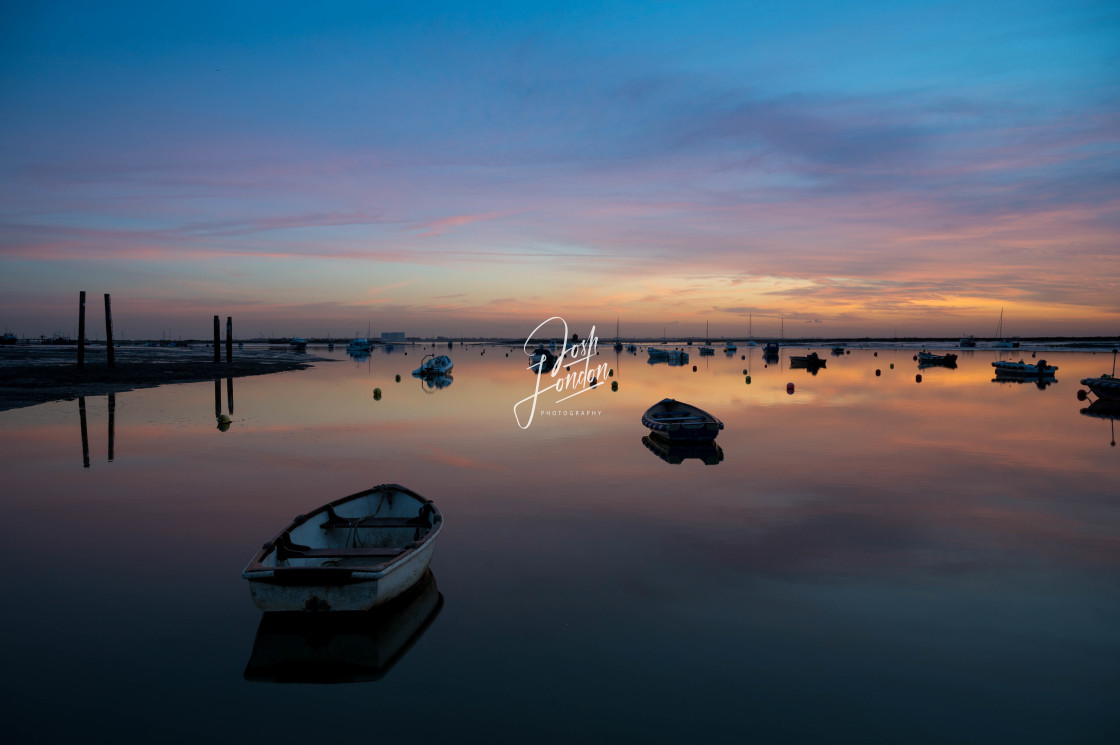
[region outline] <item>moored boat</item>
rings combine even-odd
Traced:
[[[249,581],[252,600],[263,611],[340,611],[367,610],[395,598],[416,583],[428,569],[443,522],[441,513],[430,500],[398,484],[385,484],[335,500],[304,515],[300,515],[261,548],[241,573]]]
[[[729,353],[733,353],[737,351],[738,347],[733,340],[729,340],[725,342],[724,351]]]
[[[449,356],[429,354],[423,358],[421,366],[412,372],[413,377],[431,377],[447,375],[453,369],[453,363]]]
[[[1120,401],[1120,378],[1107,374],[1103,374],[1099,377],[1087,378],[1081,379],[1080,383],[1088,387],[1090,391],[1100,399],[1111,401]]]
[[[675,441],[709,442],[715,439],[724,426],[720,420],[698,407],[672,399],[666,398],[650,407],[642,416],[642,424],[659,436]]]
[[[369,352],[372,346],[371,342],[366,338],[356,338],[349,341],[347,348],[347,352]]]
[[[649,363],[666,362],[677,365],[687,363],[689,359],[688,353],[680,350],[669,350],[653,347],[648,347]]]
[[[790,356],[790,368],[818,368],[826,366],[827,359],[820,357],[815,351],[807,355],[801,356]]]
[[[289,340],[289,349],[299,351],[305,351],[309,342],[305,338],[296,337]]]
[[[1030,378],[1045,377],[1052,377],[1059,367],[1047,365],[1046,360],[1041,360],[1036,364],[1029,364],[1021,360],[1017,362],[997,361],[991,363],[997,376]]]
[[[957,359],[957,355],[950,353],[942,355],[929,352],[923,350],[918,352],[917,359],[920,365],[932,365],[955,366]]]
[[[549,349],[539,345],[530,355],[530,363],[529,368],[534,372],[546,373],[550,372],[558,361],[558,357]]]
[[[962,337],[959,342],[959,346],[962,348],[976,348],[976,339],[972,336],[968,336],[966,337]]]

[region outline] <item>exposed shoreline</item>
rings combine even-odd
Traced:
[[[217,378],[243,377],[306,369],[318,362],[328,362],[332,360],[303,353],[272,349],[235,350],[231,363],[222,362],[213,363],[213,349],[115,348],[115,367],[108,369],[105,347],[86,348],[84,369],[78,370],[75,347],[10,346],[0,348],[0,412],[61,400],[71,400],[79,397],[104,395],[169,384],[212,381]]]

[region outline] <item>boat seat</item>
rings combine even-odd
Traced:
[[[394,557],[412,548],[414,544],[404,547],[364,547],[315,549],[292,542],[289,534],[285,532],[276,543],[276,558],[278,562],[294,558],[383,558]]]
[[[329,518],[319,526],[324,530],[351,528],[430,528],[432,511],[428,506],[424,505],[418,515],[409,518],[397,517],[373,517],[351,518],[339,516],[329,504],[326,510]]]

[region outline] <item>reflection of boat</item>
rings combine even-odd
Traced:
[[[445,375],[451,371],[453,367],[453,363],[449,356],[429,354],[422,359],[422,365],[412,372],[413,377],[432,377],[440,375]]]
[[[433,574],[429,570],[412,588],[393,600],[371,611],[330,613],[263,613],[259,624],[251,656],[244,672],[244,679],[257,682],[294,683],[345,683],[381,680],[417,641],[438,616],[444,604]]]
[[[347,346],[347,352],[368,352],[371,350],[372,346],[371,342],[365,338],[357,338],[350,340]]]
[[[293,350],[304,351],[306,350],[308,342],[305,338],[296,337],[289,340],[289,348]]]
[[[1080,383],[1088,387],[1090,391],[1100,399],[1111,401],[1120,401],[1120,378],[1115,377],[1107,374],[1103,374],[1099,377],[1082,379]]]
[[[689,404],[666,398],[650,407],[642,416],[642,424],[660,436],[676,441],[682,440],[686,441],[707,442],[714,440],[725,425],[710,413]]]
[[[811,369],[825,367],[828,359],[820,357],[815,351],[809,354],[802,356],[790,356],[790,368],[804,368]]]
[[[453,377],[450,375],[430,375],[422,377],[421,388],[427,392],[431,390],[441,390],[450,386],[453,382]],[[427,388],[423,388],[426,384]]]
[[[1058,367],[1047,365],[1045,360],[1041,360],[1036,364],[1029,364],[1021,360],[1017,362],[997,361],[991,363],[997,376],[1002,377],[1030,378],[1049,377],[1054,375]]]
[[[920,365],[930,365],[955,366],[957,359],[957,355],[949,353],[942,355],[924,351],[918,351],[917,358]]]
[[[297,518],[263,546],[241,573],[249,582],[253,601],[264,611],[365,610],[389,601],[412,586],[427,571],[442,524],[442,516],[431,501],[402,486],[387,483],[334,501]]]
[[[703,442],[695,441],[672,441],[654,433],[642,437],[642,443],[652,452],[666,462],[672,464],[681,464],[684,460],[693,458],[701,460],[705,465],[714,465],[720,463],[724,458],[723,452],[719,445],[712,441]]]

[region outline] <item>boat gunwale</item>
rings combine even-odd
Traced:
[[[282,576],[289,575],[313,576],[325,578],[335,573],[341,579],[356,582],[380,579],[401,564],[406,562],[434,541],[443,527],[443,516],[437,506],[429,499],[399,484],[381,484],[334,500],[306,513],[298,515],[263,545],[242,571],[242,578],[252,581],[283,583]],[[374,493],[388,490],[399,491],[431,508],[431,527],[422,539],[388,560],[368,565],[324,566],[265,566],[262,561],[269,553],[274,552],[283,536],[320,514],[325,514],[327,510]]]

